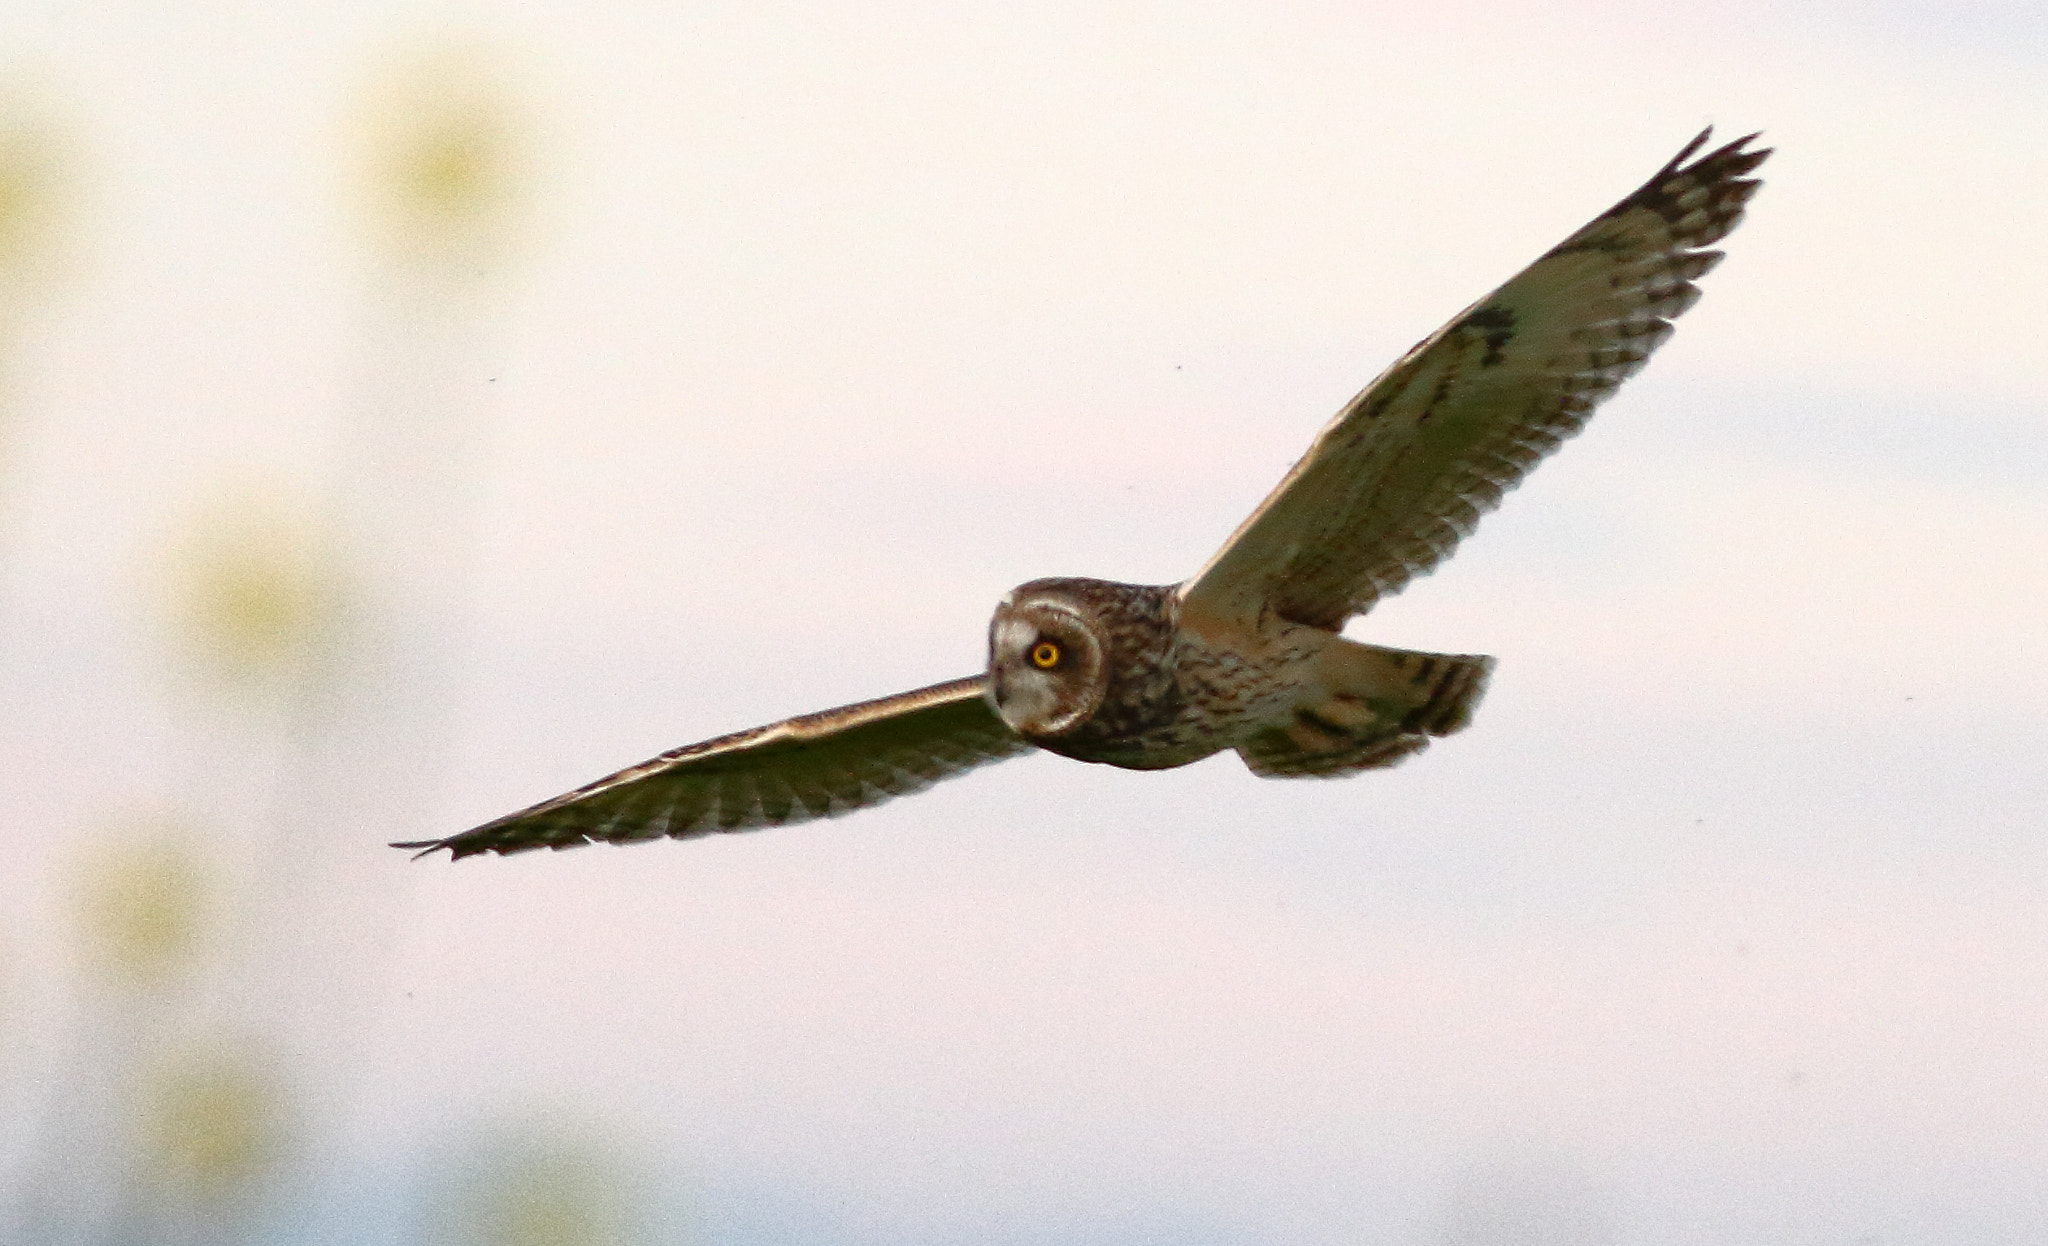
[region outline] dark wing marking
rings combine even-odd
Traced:
[[[487,852],[507,854],[545,847],[557,850],[595,841],[622,843],[787,825],[834,816],[922,790],[936,782],[1035,749],[1003,723],[983,697],[983,678],[978,676],[795,718],[680,748],[578,789],[450,838],[391,845],[430,852],[446,848],[454,859]]]
[[[1179,589],[1185,614],[1250,624],[1267,609],[1297,623],[1334,628],[1439,564],[1509,488],[1583,425],[1593,408],[1642,366],[1700,294],[1694,283],[1723,257],[1705,248],[1734,229],[1760,182],[1747,177],[1770,152],[1744,150],[1754,134],[1685,164],[1705,143],[1707,130],[1644,185],[1410,351],[1340,412],[1286,477],[1204,568]]]

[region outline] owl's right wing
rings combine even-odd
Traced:
[[[454,859],[489,852],[503,855],[539,848],[563,849],[589,842],[623,843],[788,825],[834,816],[923,790],[936,782],[1036,748],[1004,724],[983,696],[984,678],[977,676],[795,718],[679,748],[581,788],[449,838],[391,845],[427,853],[446,848]]]
[[[1759,182],[1750,175],[1770,151],[1747,149],[1753,135],[1694,158],[1709,136],[1703,132],[1645,184],[1418,345],[1353,400],[1319,435],[1306,455],[1203,569],[1179,588],[1185,623],[1249,624],[1269,612],[1297,623],[1334,629],[1440,563],[1510,487],[1584,424],[1591,411],[1649,358],[1700,294],[1695,282],[1722,257],[1709,247],[1737,225]]]

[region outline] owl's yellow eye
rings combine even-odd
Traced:
[[[1041,641],[1032,650],[1030,656],[1033,664],[1042,669],[1051,669],[1058,664],[1061,654],[1060,646],[1048,641]]]

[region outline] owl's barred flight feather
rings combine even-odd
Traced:
[[[1388,650],[1339,637],[1344,622],[1438,565],[1500,499],[1647,360],[1700,295],[1696,282],[1722,258],[1708,247],[1733,229],[1760,183],[1749,176],[1769,154],[1741,139],[1694,159],[1711,132],[1703,132],[1648,182],[1408,352],[1324,427],[1305,456],[1197,575],[1175,587],[1070,579],[1033,580],[1008,594],[990,621],[988,673],[693,744],[458,836],[395,845],[462,856],[715,834],[836,816],[1033,749],[1134,769],[1173,768],[1231,748],[1261,777],[1332,777],[1395,764],[1467,724],[1492,668],[1492,658]]]

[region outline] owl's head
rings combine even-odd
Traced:
[[[1087,597],[1066,590],[1067,581],[1032,581],[1011,592],[998,605],[990,624],[988,694],[998,713],[1013,730],[1029,738],[1059,737],[1085,724],[1101,704],[1109,686],[1109,644]]]

